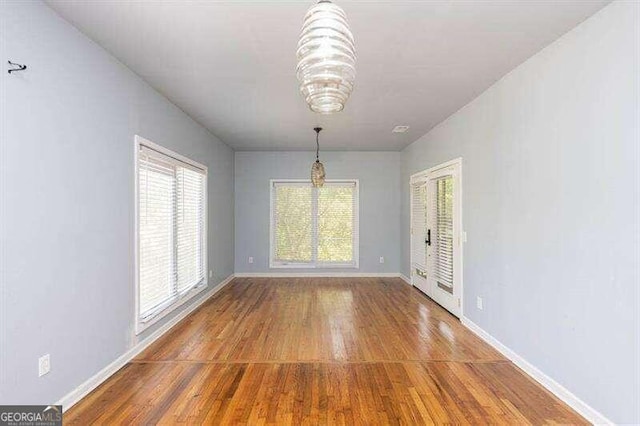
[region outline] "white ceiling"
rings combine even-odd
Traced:
[[[314,1],[89,1],[47,0],[50,6],[142,77],[187,113],[236,150],[298,150],[315,149],[313,126],[322,125],[321,145],[323,149],[348,150],[401,150],[478,95],[506,73],[607,4],[610,0],[385,1],[381,2],[336,0],[347,13],[356,42],[358,57],[356,87],[344,111],[333,116],[320,116],[309,111],[298,92],[295,74],[295,48],[304,13]],[[391,134],[395,125],[411,125],[407,134]]]

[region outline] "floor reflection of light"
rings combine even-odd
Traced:
[[[455,343],[455,336],[452,329],[451,328],[447,323],[441,321],[438,325],[438,328],[443,336],[447,338],[451,343]]]
[[[416,336],[415,340],[419,346],[415,349],[419,351],[419,356],[429,357],[432,346],[432,330],[430,330],[430,311],[424,304],[418,305],[419,321],[418,319],[419,336]]]
[[[419,327],[421,337],[427,340],[431,340],[431,336],[429,330],[429,309],[425,305],[421,304],[419,306],[419,313],[420,317],[418,325]]]
[[[327,318],[329,327],[329,331],[331,335],[332,355],[334,359],[347,359],[348,356],[345,341],[353,336],[353,294],[351,290],[347,289],[319,289],[318,294],[319,302],[322,307],[323,312]]]
[[[340,321],[330,318],[331,341],[332,343],[332,355],[334,359],[346,359],[347,357],[346,349],[344,341],[344,337],[343,331],[341,327]]]

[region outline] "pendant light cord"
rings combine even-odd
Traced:
[[[313,129],[316,131],[316,142],[317,146],[316,155],[316,162],[319,162],[319,134],[322,129],[323,128],[317,127]]]

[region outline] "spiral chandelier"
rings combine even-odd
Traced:
[[[345,12],[338,6],[327,0],[321,0],[308,10],[305,16],[297,50],[297,78],[300,84],[300,91],[311,110],[317,113],[328,114],[342,111],[353,89],[356,73],[355,66],[356,58],[354,40],[348,25]]]

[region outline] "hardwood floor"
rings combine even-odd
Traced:
[[[67,412],[64,421],[70,424],[342,424],[588,424],[582,418],[463,326],[452,316],[416,290],[396,278],[321,278],[269,279],[242,278],[234,281]]]

